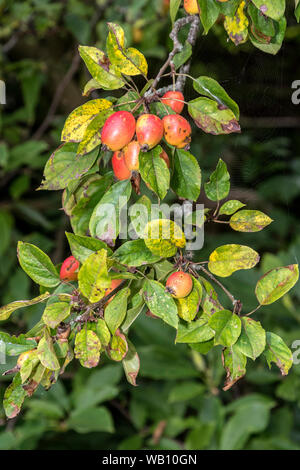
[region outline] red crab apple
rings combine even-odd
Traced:
[[[189,274],[182,271],[178,271],[171,274],[168,278],[166,284],[166,289],[173,297],[178,299],[186,297],[191,291],[193,287],[193,280]]]
[[[121,149],[129,143],[132,139],[135,133],[136,122],[134,116],[130,112],[126,111],[118,111],[113,114],[106,120],[102,129],[101,136],[101,140],[104,145],[112,151],[116,151]]]
[[[74,256],[68,256],[70,257],[66,258],[62,264],[60,271],[60,279],[64,281],[72,281],[77,280],[78,276],[79,263]]]
[[[163,95],[162,100],[163,103],[168,106],[174,111],[179,114],[182,112],[184,105],[184,95],[179,91],[168,91]]]
[[[189,145],[191,138],[191,127],[188,121],[180,115],[175,114],[173,115],[168,115],[164,116],[163,120],[164,128],[164,135],[165,139],[169,144],[178,148],[183,148]]]
[[[157,145],[161,141],[163,137],[164,129],[162,121],[158,116],[151,114],[142,114],[138,119],[136,125],[136,131],[137,139],[140,145],[142,151],[147,151],[151,149]]]

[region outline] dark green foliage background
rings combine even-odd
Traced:
[[[131,335],[141,359],[141,370],[137,389],[128,385],[118,365],[101,365],[95,370],[89,371],[75,365],[68,368],[61,381],[48,392],[38,391],[32,399],[27,401],[20,416],[8,423],[0,411],[0,449],[133,449],[148,448],[173,449],[300,449],[300,366],[295,364],[288,378],[282,379],[277,368],[269,372],[263,358],[249,367],[248,375],[229,392],[220,391],[224,375],[219,353],[202,356],[183,345],[172,346],[174,332],[166,325],[162,328],[159,321],[144,316],[137,321]],[[64,232],[69,229],[67,217],[60,211],[61,201],[58,192],[34,192],[41,182],[42,170],[52,150],[58,146],[60,133],[65,117],[77,106],[86,101],[80,93],[88,77],[84,64],[76,60],[78,43],[102,47],[106,36],[106,21],[117,22],[123,26],[131,43],[145,54],[150,66],[150,74],[155,74],[168,53],[170,21],[162,0],[131,0],[126,7],[123,1],[95,1],[73,0],[56,2],[44,1],[0,1],[0,79],[6,80],[8,105],[0,107],[0,304],[33,296],[31,281],[17,265],[16,250],[17,239],[33,243],[51,255],[53,261],[59,264],[68,254]],[[300,257],[300,242],[298,210],[300,199],[299,108],[291,102],[292,82],[300,78],[299,26],[293,18],[291,5],[289,26],[283,48],[276,57],[266,55],[247,44],[237,48],[227,41],[223,27],[217,23],[209,35],[199,38],[193,57],[192,75],[209,75],[219,81],[240,106],[242,135],[213,137],[193,128],[192,154],[198,157],[205,181],[221,156],[227,163],[232,183],[231,199],[240,199],[250,208],[261,209],[276,221],[258,235],[234,233],[217,224],[207,228],[204,247],[200,254],[203,261],[218,244],[242,242],[264,254],[259,269],[235,274],[224,283],[244,301],[245,308],[250,310],[256,306],[253,287],[262,273],[273,267],[297,263]],[[254,317],[263,320],[264,326],[281,335],[290,348],[300,336],[300,285],[282,300],[262,309]],[[27,330],[40,318],[41,306],[37,305],[14,314],[1,328],[16,335]],[[1,372],[15,365],[11,357],[9,363],[1,365]],[[192,87],[187,86],[186,97],[193,98]],[[6,387],[6,379],[1,377],[1,395]],[[70,78],[70,65],[74,73]]]

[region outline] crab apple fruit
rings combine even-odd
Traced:
[[[122,151],[124,155],[125,164],[130,171],[138,171],[139,167],[139,160],[140,144],[136,141],[131,141]]]
[[[166,163],[168,168],[170,168],[170,162],[168,154],[163,150],[162,151],[160,154],[160,158],[162,158]]]
[[[178,148],[183,148],[189,145],[191,138],[191,127],[188,121],[179,114],[172,115],[167,115],[163,117],[164,131],[164,135],[165,139],[169,144]]]
[[[136,131],[137,139],[140,145],[142,151],[147,151],[151,149],[157,145],[161,141],[163,137],[164,129],[162,121],[158,116],[151,114],[142,114],[138,119],[136,125]]]
[[[191,15],[192,15],[196,14],[200,12],[199,3],[198,5],[198,0],[184,0],[184,8],[187,13]]]
[[[104,145],[112,151],[116,151],[121,149],[129,143],[132,139],[135,133],[136,122],[134,116],[130,112],[126,111],[118,111],[113,114],[106,120],[102,129],[101,136],[101,140]]]
[[[119,180],[123,180],[130,179],[131,175],[131,172],[126,165],[123,151],[117,151],[113,154],[112,161],[112,166],[115,177]]]
[[[168,91],[163,95],[162,100],[163,103],[168,106],[174,111],[179,114],[182,112],[184,105],[184,98],[183,94],[179,91]]]
[[[21,368],[23,364],[30,356],[35,350],[33,349],[31,350],[26,351],[22,353],[21,353],[19,357],[18,356],[17,365],[20,369]]]
[[[193,287],[193,280],[189,274],[182,271],[178,271],[171,274],[168,278],[166,284],[166,289],[173,297],[178,299],[183,298],[190,294]]]
[[[64,281],[72,281],[77,280],[78,276],[79,263],[74,256],[68,256],[70,257],[66,258],[62,264],[60,271],[60,279]]]
[[[109,294],[120,285],[123,280],[124,279],[112,279],[110,287],[105,291],[105,296],[107,296]],[[106,302],[105,306],[106,305],[111,302],[115,295],[114,295]]]

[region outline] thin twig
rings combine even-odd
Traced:
[[[234,306],[235,306],[238,301],[234,297],[225,287],[222,283],[218,280],[205,268],[201,265],[193,265],[193,268],[197,270],[201,270],[214,282],[220,287],[229,298]]]

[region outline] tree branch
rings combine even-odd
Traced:
[[[145,98],[149,99],[150,98],[155,95],[163,95],[166,91],[173,90],[173,84],[169,86],[161,88],[156,90],[158,84],[168,66],[170,66],[175,55],[182,50],[183,46],[178,37],[179,32],[186,24],[190,24],[190,29],[187,40],[191,44],[192,48],[195,44],[200,23],[199,16],[197,15],[190,15],[179,19],[175,22],[172,30],[170,36],[173,42],[173,48],[168,57],[168,58],[161,68],[152,85],[151,89],[145,93]],[[175,89],[181,91],[183,90],[185,84],[186,78],[185,76],[179,76],[175,84]],[[188,73],[190,66],[191,62],[190,60],[180,68],[179,73]]]

